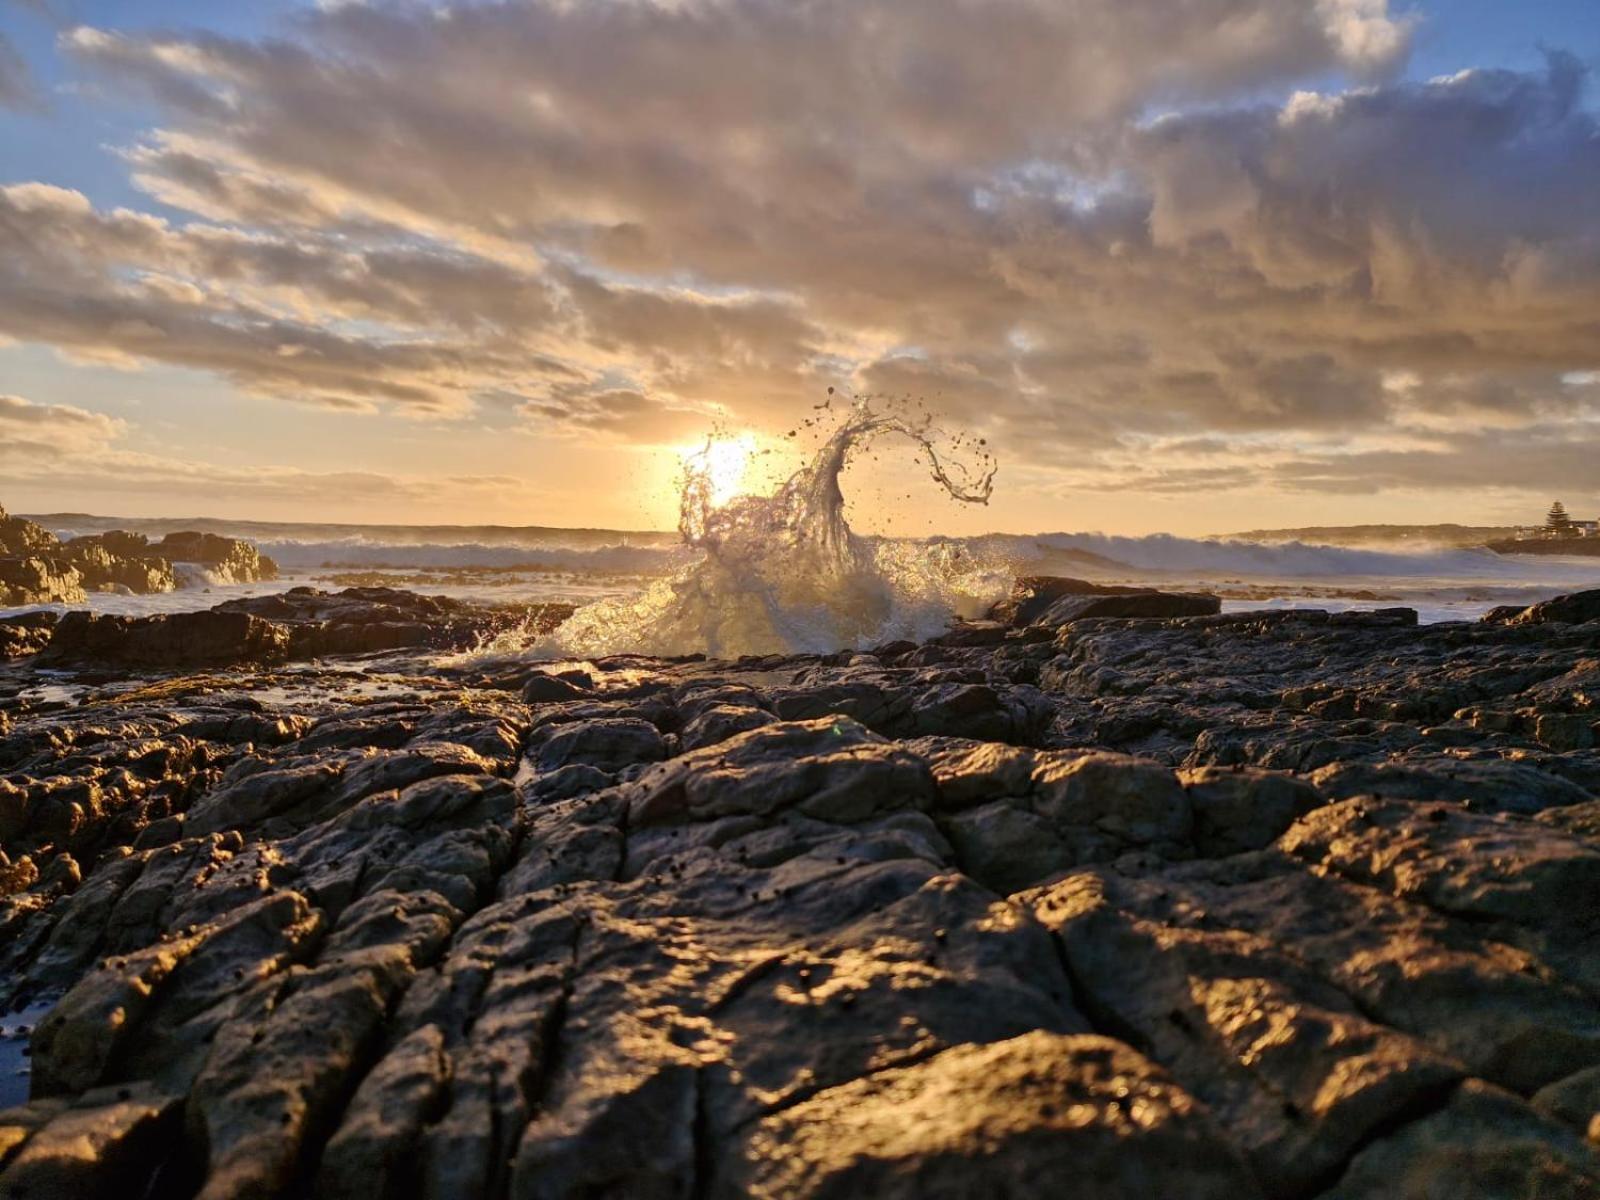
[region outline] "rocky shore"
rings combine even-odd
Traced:
[[[292,592],[180,617],[0,622],[0,922],[0,1197],[842,1197],[1600,1198],[1600,592],[1457,624],[1418,626],[1413,611],[1220,613],[1216,600],[1036,579],[991,615],[932,641],[827,656],[563,662],[438,654],[504,630],[502,616],[385,589]]]
[[[118,531],[75,537],[64,542],[35,522],[9,515],[0,507],[0,608],[85,602],[88,592],[117,592],[142,595],[174,591],[178,586],[181,566],[197,567],[208,581],[222,585],[275,580],[279,571],[274,561],[248,542],[200,532],[173,532],[154,544],[143,534]]]

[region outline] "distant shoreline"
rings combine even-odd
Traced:
[[[1498,540],[1488,543],[1488,548],[1500,554],[1600,557],[1600,537],[1584,538],[1531,538]]]

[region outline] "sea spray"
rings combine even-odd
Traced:
[[[698,561],[632,598],[602,601],[579,611],[541,650],[587,656],[629,652],[669,655],[702,652],[714,657],[791,652],[824,652],[901,637],[924,638],[942,629],[959,606],[959,581],[974,566],[959,546],[920,556],[856,534],[846,520],[841,476],[854,455],[886,435],[909,439],[942,492],[960,503],[986,504],[992,492],[997,464],[979,439],[940,430],[921,405],[857,398],[840,419],[832,411],[805,424],[838,421],[811,460],[768,496],[743,495],[718,503],[720,486],[709,450],[686,461],[680,496],[680,533],[686,545],[701,553]]]

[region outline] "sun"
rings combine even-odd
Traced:
[[[748,475],[757,449],[754,437],[748,434],[735,436],[717,435],[709,439],[704,445],[685,455],[686,464],[698,472],[703,472],[709,485],[709,499],[713,506],[720,507],[743,493]]]

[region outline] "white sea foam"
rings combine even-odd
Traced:
[[[133,615],[204,608],[228,598],[274,592],[302,584],[332,589],[356,582],[388,582],[420,592],[499,604],[571,603],[588,606],[543,653],[824,651],[940,632],[951,615],[977,616],[1021,574],[1073,575],[1105,582],[1216,590],[1228,608],[1413,606],[1425,621],[1475,618],[1494,605],[1528,604],[1556,594],[1600,586],[1600,558],[1505,556],[1473,548],[1381,549],[1186,538],[1163,534],[1139,537],[1069,532],[914,540],[862,537],[846,525],[838,476],[852,453],[881,436],[904,437],[932,468],[938,489],[973,503],[987,498],[993,466],[978,443],[941,434],[923,414],[905,407],[875,412],[870,405],[815,418],[823,445],[815,460],[770,495],[714,504],[708,462],[685,473],[680,534],[488,526],[372,526],[72,517],[44,521],[61,536],[127,527],[155,536],[192,527],[253,540],[284,569],[278,582],[228,586],[198,568],[180,566],[180,591],[154,596],[92,595],[89,609]]]
[[[1348,577],[1426,579],[1511,580],[1535,577],[1555,579],[1592,579],[1600,577],[1600,560],[1551,559],[1540,565],[1523,557],[1503,556],[1484,548],[1445,548],[1414,551],[1393,551],[1288,542],[1262,543],[1214,539],[1189,539],[1167,534],[1133,537],[1092,534],[1053,533],[1019,541],[1021,554],[1043,557],[1051,551],[1078,551],[1102,556],[1134,570],[1293,579]]]
[[[984,504],[991,495],[996,465],[978,441],[938,430],[927,413],[906,404],[878,404],[861,398],[839,418],[814,457],[769,496],[739,496],[718,504],[714,443],[686,466],[681,491],[680,530],[684,543],[700,553],[700,559],[634,597],[599,602],[580,611],[539,650],[567,654],[596,655],[626,651],[668,655],[701,652],[716,656],[835,650],[898,638],[924,638],[944,629],[959,606],[962,580],[971,574],[970,553],[955,545],[924,553],[905,553],[905,544],[861,538],[848,526],[840,478],[852,456],[886,435],[909,439],[941,491],[962,503]]]

